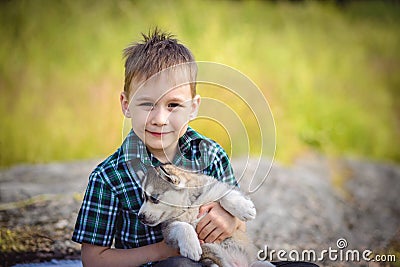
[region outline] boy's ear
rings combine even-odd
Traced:
[[[129,96],[124,92],[123,91],[120,95],[120,99],[121,107],[123,113],[125,117],[130,118],[131,118],[131,114],[129,108]]]
[[[191,112],[189,116],[190,121],[191,120],[195,119],[198,113],[201,101],[201,99],[200,95],[197,95],[193,98],[192,103]]]

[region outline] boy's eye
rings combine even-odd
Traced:
[[[147,102],[143,102],[145,103],[140,103],[139,106],[148,107],[152,107],[155,105],[153,103]]]
[[[178,103],[169,103],[168,106],[170,108],[174,108],[179,107],[182,105]]]

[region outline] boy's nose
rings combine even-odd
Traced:
[[[168,111],[162,108],[159,107],[155,107],[151,112],[150,116],[150,120],[151,124],[158,125],[165,125],[168,123],[168,119],[170,115]]]

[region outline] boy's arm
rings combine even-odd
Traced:
[[[85,243],[82,243],[81,255],[83,264],[85,267],[98,266],[119,266],[123,267],[128,266],[138,266],[150,262],[158,261],[166,259],[166,258],[179,255],[178,250],[170,247],[163,241],[151,245],[130,249],[117,249],[93,245]]]
[[[196,227],[196,232],[198,233],[199,239],[205,242],[220,242],[229,237],[237,230],[246,231],[245,223],[241,221],[222,208],[219,203],[215,202],[201,206],[199,210],[199,218],[205,213],[208,213],[199,222]],[[212,141],[212,145],[204,146],[207,150],[201,153],[205,155],[213,155],[209,158],[212,158],[205,174],[213,177],[222,182],[224,182],[234,186],[239,186],[235,178],[231,164],[228,156],[222,147],[216,142]]]
[[[196,227],[196,232],[198,233],[199,239],[207,243],[220,242],[229,237],[237,230],[246,231],[246,227],[245,223],[232,215],[225,210],[221,206],[218,202],[212,202],[212,203],[201,206],[199,212],[199,218],[205,213],[207,213],[199,222]]]

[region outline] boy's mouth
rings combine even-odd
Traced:
[[[153,136],[158,137],[162,137],[162,136],[167,134],[170,132],[155,132],[147,130],[145,131]]]

